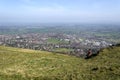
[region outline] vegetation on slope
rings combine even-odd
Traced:
[[[85,59],[78,58],[71,56],[60,54],[47,52],[41,51],[37,51],[25,49],[12,48],[8,47],[0,46],[0,80],[119,80],[120,78],[120,56],[120,47],[116,47],[104,49],[99,55],[90,59],[85,60]]]

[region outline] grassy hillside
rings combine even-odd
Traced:
[[[105,49],[97,56],[93,58],[85,60],[85,59],[78,58],[71,56],[60,54],[53,53],[41,51],[37,51],[25,49],[21,49],[6,47],[0,46],[0,80],[120,80],[120,47],[114,47],[113,49],[109,48]]]

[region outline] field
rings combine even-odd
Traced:
[[[70,42],[66,41],[61,41],[58,39],[54,38],[50,38],[46,41],[49,43],[54,44],[68,44]]]
[[[120,80],[120,47],[107,48],[102,51],[101,51],[99,55],[90,59],[85,59],[79,58],[72,56],[65,55],[61,54],[53,53],[42,51],[36,51],[32,50],[15,48],[0,46],[0,80]]]

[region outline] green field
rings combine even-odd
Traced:
[[[105,49],[97,56],[93,58],[85,60],[86,59],[77,58],[73,56],[71,56],[60,54],[47,52],[41,51],[37,51],[25,49],[12,48],[8,47],[0,46],[0,80],[120,80],[120,47],[114,47],[113,49],[109,48]]]
[[[49,43],[54,44],[68,44],[70,42],[67,41],[63,41],[65,40],[61,41],[58,39],[54,38],[50,38],[46,41]]]

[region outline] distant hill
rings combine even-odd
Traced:
[[[0,80],[120,80],[120,46],[108,48],[102,50],[98,56],[88,59],[77,58],[73,56],[71,56],[60,54],[47,52],[41,51],[36,51],[32,50],[15,48],[0,46]]]

